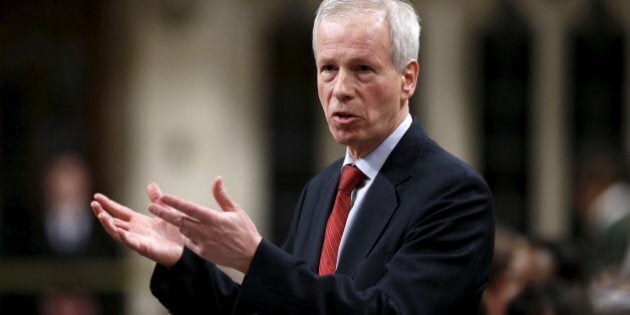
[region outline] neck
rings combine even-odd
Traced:
[[[353,145],[349,145],[347,148],[350,155],[354,161],[355,161],[363,157],[375,149],[388,137],[398,128],[407,116],[409,111],[404,111],[397,120],[397,122],[389,129],[387,133],[382,136],[379,140],[369,143]]]
[[[348,150],[350,155],[354,161],[355,161],[363,157],[380,145],[384,139],[383,137],[377,144],[376,144],[368,146],[348,146]]]

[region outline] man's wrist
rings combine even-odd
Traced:
[[[262,243],[262,237],[258,234],[256,241],[252,242],[253,246],[251,246],[250,253],[244,260],[236,269],[246,274],[248,273],[251,266],[251,264],[261,243]]]

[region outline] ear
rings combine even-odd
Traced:
[[[417,60],[411,60],[402,71],[402,83],[401,90],[402,92],[401,97],[404,100],[409,100],[414,93],[416,88],[419,71],[419,64]]]

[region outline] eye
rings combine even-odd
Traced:
[[[319,67],[319,71],[318,76],[323,82],[328,82],[332,80],[335,76],[338,68],[335,66],[331,64],[327,65],[323,65]]]
[[[364,65],[359,65],[357,68],[357,70],[361,72],[365,72],[372,71],[372,68],[370,66]]]
[[[336,70],[334,69],[336,68],[332,65],[324,65],[320,67],[320,71],[323,72],[328,72]]]

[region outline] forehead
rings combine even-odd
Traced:
[[[390,53],[390,38],[389,29],[384,19],[377,14],[373,13],[364,13],[351,16],[343,16],[339,18],[330,18],[321,22],[316,33],[316,55],[318,59],[321,57],[330,57],[329,54],[343,52],[356,54],[360,53],[384,55]]]

